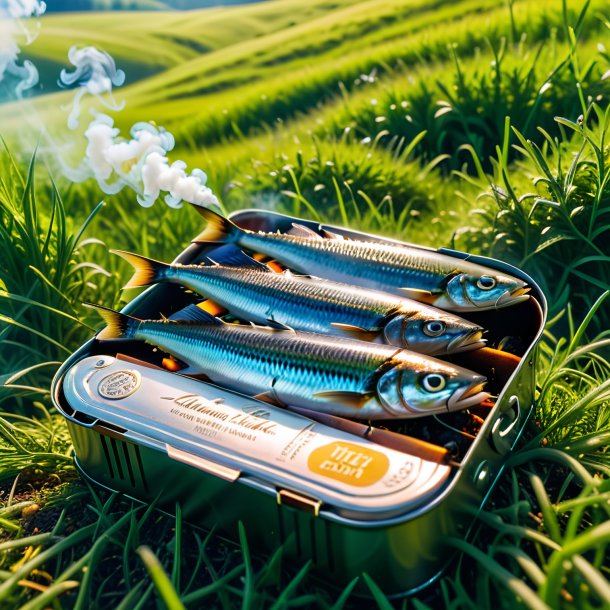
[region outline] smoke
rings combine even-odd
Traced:
[[[39,22],[25,24],[29,18],[42,16],[46,9],[46,4],[39,0],[0,0],[0,82],[5,82],[7,74],[17,80],[13,94],[18,98],[22,98],[24,92],[36,85],[39,79],[37,70],[33,63],[28,60],[18,63],[18,57],[20,52],[19,42],[23,39],[23,45],[29,45],[36,38],[39,28]]]
[[[104,193],[115,194],[127,186],[136,192],[138,202],[145,207],[152,206],[161,193],[165,192],[164,200],[171,207],[180,207],[183,201],[205,206],[218,205],[218,201],[209,187],[205,186],[207,175],[197,168],[189,176],[186,172],[186,164],[179,160],[170,165],[166,154],[173,149],[175,142],[171,133],[150,123],[142,122],[135,124],[130,130],[131,140],[121,138],[119,129],[115,127],[112,118],[104,114],[99,114],[90,124],[84,134],[87,141],[85,156],[78,168],[64,168],[64,172],[72,181],[81,182],[93,176]]]
[[[121,86],[125,79],[125,73],[121,70],[117,70],[114,60],[110,55],[91,46],[80,49],[74,45],[68,52],[69,61],[74,65],[74,71],[70,73],[66,68],[62,70],[58,81],[60,86],[64,88],[78,88],[72,103],[72,110],[68,119],[68,127],[73,130],[78,127],[80,112],[80,103],[83,96],[89,94],[93,96],[107,108],[118,112],[124,107],[124,103],[117,104],[112,94],[113,86]],[[102,96],[107,95],[107,100]]]
[[[167,155],[175,146],[174,136],[162,127],[146,122],[135,123],[130,131],[130,139],[123,138],[111,117],[92,108],[94,118],[84,132],[86,147],[84,157],[77,167],[70,167],[62,160],[62,167],[66,176],[74,182],[82,182],[93,177],[106,194],[116,194],[126,186],[134,191],[138,202],[145,207],[150,207],[164,192],[164,200],[170,207],[180,207],[183,201],[205,206],[218,205],[218,200],[206,185],[207,175],[198,168],[187,174],[185,162],[180,161],[170,162]],[[106,108],[116,111],[123,109],[124,104],[117,104],[113,95],[113,87],[122,85],[125,79],[124,71],[117,69],[114,61],[110,55],[93,47],[78,48],[74,47],[69,51],[69,58],[74,67],[74,71],[62,70],[59,81],[62,86],[76,88],[68,121],[68,127],[74,131],[78,126],[82,102],[87,98],[94,98]]]
[[[73,160],[80,143],[72,136],[69,142],[59,143],[39,120],[38,128],[45,143],[43,149],[49,151],[67,178],[75,182],[81,182],[93,178],[106,194],[115,194],[127,187],[134,191],[138,202],[145,207],[150,207],[161,195],[170,207],[180,207],[183,201],[205,206],[220,204],[206,183],[207,175],[198,168],[189,173],[183,160],[170,163],[168,153],[173,150],[175,143],[173,135],[163,128],[150,123],[140,122],[132,126],[129,138],[122,137],[112,117],[100,112],[100,108],[116,112],[123,109],[125,103],[117,103],[113,94],[114,87],[119,87],[125,82],[125,73],[117,68],[113,58],[107,53],[92,46],[81,48],[73,46],[67,56],[73,67],[61,71],[58,82],[61,87],[75,90],[66,124],[73,133],[79,128],[81,113],[85,99],[93,119],[81,133],[83,153],[76,167],[68,161],[68,156]],[[18,78],[14,94],[19,97],[38,82],[38,72],[31,62],[16,63],[20,50],[17,42],[22,36],[28,45],[35,37],[24,21],[44,14],[46,6],[41,0],[0,0],[0,82],[6,73]],[[27,118],[32,123],[32,115]]]

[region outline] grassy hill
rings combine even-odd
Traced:
[[[41,19],[41,33],[33,44],[24,49],[24,56],[37,63],[44,62],[44,68],[41,72],[41,80],[47,89],[56,90],[57,73],[67,63],[67,52],[72,45],[94,45],[110,53],[126,72],[128,83],[182,64],[206,54],[281,30],[287,29],[325,14],[332,8],[350,4],[349,0],[314,0],[303,5],[295,0],[274,0],[276,1],[182,12],[177,11],[143,12],[87,12],[48,14]]]
[[[278,0],[236,7],[204,9],[187,13],[132,13],[128,20],[120,13],[50,15],[43,20],[41,36],[28,50],[35,61],[44,56],[44,77],[53,79],[70,44],[97,44],[112,54],[132,82],[116,93],[127,105],[115,118],[124,131],[139,120],[153,120],[177,134],[177,156],[209,171],[211,182],[229,207],[247,204],[251,197],[269,196],[289,204],[291,196],[279,195],[293,180],[287,171],[303,154],[314,160],[324,148],[330,155],[328,162],[344,172],[308,171],[307,197],[331,210],[333,206],[333,178],[342,184],[351,171],[361,174],[375,202],[393,196],[400,210],[416,205],[420,213],[435,212],[452,188],[441,176],[473,160],[464,145],[470,146],[484,167],[502,137],[507,113],[528,137],[536,137],[536,126],[553,130],[556,112],[577,119],[579,109],[577,89],[569,86],[568,45],[564,22],[576,23],[580,2],[567,2],[564,16],[554,0],[500,4],[495,0],[364,0],[316,0],[303,7],[298,0]],[[593,0],[579,31],[581,53],[588,61],[596,56],[598,39],[608,30],[598,16],[606,4],[601,0]],[[31,103],[49,127],[60,131],[71,92],[63,92],[40,97]],[[419,164],[438,160],[440,170],[427,175],[438,187],[430,190],[419,181]],[[3,111],[7,133],[18,124],[19,105],[4,106]],[[376,163],[361,159],[362,139],[376,142]],[[413,152],[420,162],[402,162],[407,143],[426,131]],[[604,91],[598,66],[588,76],[596,92]],[[549,87],[539,94],[552,72],[563,64]],[[452,104],[471,118],[445,112]],[[379,177],[394,174],[393,187]],[[340,140],[340,147],[326,142]],[[134,32],[133,19],[140,25]]]
[[[47,0],[47,13],[63,12],[98,11],[102,10],[109,11],[125,10],[123,11],[146,10],[190,10],[215,6],[223,6],[256,2],[261,0]]]

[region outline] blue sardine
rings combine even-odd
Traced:
[[[361,285],[402,295],[449,311],[478,311],[508,306],[527,300],[529,289],[523,281],[507,274],[501,274],[487,267],[430,250],[413,246],[323,237],[304,227],[296,224],[295,233],[256,233],[242,229],[226,218],[207,208],[195,206],[198,211],[208,222],[208,227],[195,241],[213,241],[233,243],[253,252],[259,252],[277,259],[293,270],[349,284],[356,280]]]
[[[224,323],[193,305],[181,313],[180,320],[141,320],[97,306],[98,310],[108,325],[98,337],[107,339],[119,337],[144,341],[168,352],[187,364],[193,372],[202,373],[215,383],[280,404],[315,409],[332,414],[364,419],[408,418],[463,409],[480,403],[490,395],[483,391],[486,378],[463,368],[420,354],[383,345],[342,338],[331,338],[320,335]]]
[[[161,281],[178,283],[205,296],[243,320],[280,328],[372,340],[378,337],[388,344],[432,355],[448,354],[483,347],[482,328],[455,315],[418,302],[379,291],[306,276],[298,276],[288,272],[274,273],[265,265],[252,259],[233,245],[219,247],[212,255],[217,265],[169,265],[127,252],[114,251],[134,266],[136,272],[124,288],[144,286]]]

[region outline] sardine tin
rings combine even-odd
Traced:
[[[75,447],[76,461],[82,473],[96,483],[146,502],[160,497],[160,507],[171,513],[177,501],[181,503],[183,516],[192,523],[216,528],[229,538],[238,540],[238,520],[244,523],[251,547],[270,553],[284,544],[284,558],[299,565],[312,559],[314,571],[330,583],[340,587],[366,571],[389,596],[414,592],[436,579],[452,556],[445,542],[448,536],[468,537],[476,510],[483,506],[532,412],[536,350],[547,312],[544,296],[530,277],[514,267],[495,260],[443,249],[443,254],[465,258],[519,278],[532,287],[532,299],[513,308],[503,309],[499,317],[492,311],[474,320],[490,329],[489,336],[509,334],[508,328],[517,329],[524,346],[521,363],[497,391],[498,398],[475,439],[450,467],[447,478],[423,497],[423,502],[406,503],[396,515],[384,516],[374,501],[371,509],[362,490],[354,492],[352,500],[357,514],[327,498],[327,502],[301,488],[298,481],[285,488],[277,485],[262,469],[252,476],[235,478],[236,469],[208,457],[199,457],[179,446],[169,453],[160,444],[146,443],[147,436],[134,433],[135,417],[127,414],[119,421],[113,409],[100,419],[86,414],[85,402],[74,396],[67,401],[66,374],[87,356],[98,356],[101,361],[118,349],[140,359],[152,359],[155,354],[139,345],[90,340],[69,358],[56,375],[52,388],[53,402],[66,417]],[[132,301],[123,311],[138,317],[155,317],[160,311],[168,315],[188,302],[179,287],[156,285]],[[295,222],[316,230],[320,223],[254,210],[232,214],[233,223],[254,231],[283,231]],[[187,265],[198,261],[208,251],[200,245],[191,245],[175,261]],[[322,226],[329,231],[362,240],[397,242],[331,226]],[[141,391],[139,401],[144,408],[149,402]],[[176,446],[184,441],[182,434],[177,436]]]

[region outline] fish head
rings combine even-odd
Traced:
[[[463,368],[427,357],[416,358],[410,355],[409,362],[400,362],[382,375],[377,383],[377,393],[379,400],[385,409],[397,418],[416,415],[425,415],[460,410],[479,404],[490,395],[483,390],[487,379],[483,376]]]
[[[479,273],[459,273],[452,276],[448,280],[442,295],[435,301],[434,306],[452,310],[471,311],[501,308],[521,302],[529,298],[529,289],[523,281],[511,276],[497,273],[490,269]]]
[[[384,337],[389,344],[409,349],[417,352],[431,355],[453,353],[482,347],[486,344],[482,337],[483,328],[477,325],[452,314],[431,308],[422,311],[415,314],[400,312],[392,317],[384,327]]]

